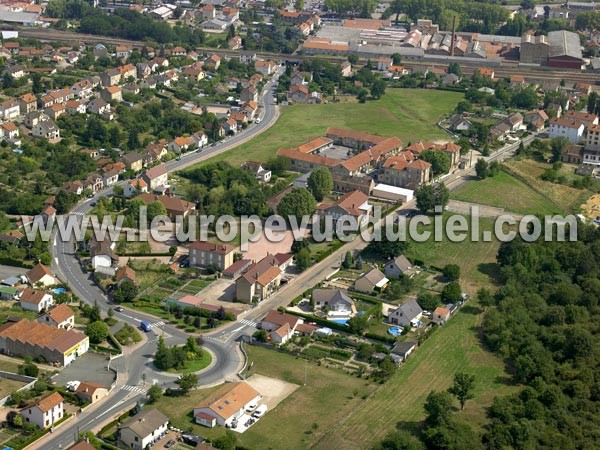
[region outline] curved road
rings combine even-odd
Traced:
[[[175,327],[157,321],[155,317],[127,309],[121,312],[115,312],[115,318],[137,327],[143,319],[153,324],[152,331],[145,334],[143,343],[132,351],[112,360],[109,365],[118,372],[117,384],[109,397],[99,404],[92,406],[35,443],[30,447],[51,450],[66,448],[76,440],[79,432],[96,428],[112,419],[121,411],[132,406],[145,396],[145,389],[151,384],[157,383],[166,387],[174,385],[177,377],[155,371],[151,362],[156,349],[157,335],[163,335],[168,345],[183,344],[189,335]],[[212,355],[212,364],[200,373],[200,386],[209,386],[221,383],[230,377],[235,377],[245,362],[237,341],[247,327],[237,323],[233,323],[219,331],[217,336],[205,336],[205,347]],[[80,299],[89,304],[97,303],[104,314],[111,306],[106,297],[93,280],[91,274],[84,273],[75,255],[75,244],[73,240],[64,242],[54,233],[51,248],[54,257],[52,267],[56,275],[67,284]],[[248,141],[272,126],[279,116],[279,110],[273,99],[273,91],[282,70],[281,66],[275,75],[264,86],[259,102],[262,107],[261,122],[254,124],[244,131],[200,152],[193,152],[183,155],[180,160],[175,160],[165,163],[167,170],[173,172],[215,156]],[[93,199],[86,199],[75,207],[71,213],[82,215],[89,213]],[[107,196],[112,193],[112,189],[106,189],[95,196]]]

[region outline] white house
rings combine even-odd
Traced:
[[[20,305],[23,309],[36,312],[40,312],[47,309],[54,304],[54,299],[52,295],[44,291],[27,288],[22,292],[20,299]]]
[[[37,402],[33,405],[22,410],[21,413],[25,423],[31,423],[43,429],[51,427],[57,422],[63,418],[64,411],[63,407],[64,398],[57,392],[53,392],[53,393]]]
[[[38,285],[45,286],[45,287],[54,285],[59,284],[59,280],[53,275],[49,268],[39,262],[38,264],[28,271],[27,271],[25,275],[27,279],[32,286]]]
[[[423,310],[415,300],[411,299],[397,308],[389,311],[388,318],[389,323],[396,325],[405,326],[407,325],[416,326],[423,314]]]
[[[399,278],[401,274],[411,275],[413,273],[413,269],[412,265],[408,259],[404,255],[400,255],[386,263],[384,270],[386,276],[394,278]]]
[[[382,290],[386,287],[390,280],[378,269],[375,268],[370,271],[364,274],[355,281],[354,287],[357,291],[369,293],[376,289]]]
[[[90,244],[90,251],[91,263],[94,270],[95,270],[99,267],[104,267],[108,268],[112,267],[118,263],[119,258],[114,252],[115,243],[108,240],[100,242],[95,241]]]
[[[46,313],[39,317],[37,320],[40,323],[44,323],[53,326],[57,328],[63,328],[68,330],[74,327],[74,312],[70,307],[63,303],[62,303],[46,311]]]
[[[259,392],[245,382],[237,382],[235,383],[227,383],[195,407],[193,412],[196,423],[211,428],[216,425],[225,426],[231,426],[238,418],[244,414],[244,410],[250,406],[256,406],[262,397]]]
[[[168,417],[156,409],[144,409],[139,413],[125,421],[119,428],[119,437],[125,447],[135,450],[143,450],[149,447],[163,437],[168,429]]]
[[[357,312],[353,299],[348,296],[346,292],[338,289],[314,289],[312,292],[312,300],[315,309],[329,308],[329,310],[339,312],[350,312],[354,314]]]
[[[550,120],[549,135],[550,138],[564,137],[569,140],[569,142],[576,144],[582,139],[585,128],[583,123],[577,120],[573,120],[562,117],[563,118],[554,118]]]

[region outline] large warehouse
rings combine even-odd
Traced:
[[[580,70],[584,64],[582,53],[580,40],[578,34],[567,31],[562,30],[550,32],[547,36],[534,36],[530,34],[526,34],[522,37],[520,52],[520,62],[524,64],[538,64],[547,65],[550,67]]]

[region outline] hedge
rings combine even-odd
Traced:
[[[33,265],[11,257],[5,256],[1,257],[0,258],[0,264],[5,265],[19,267],[25,268],[29,269],[33,267]]]

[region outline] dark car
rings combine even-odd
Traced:
[[[98,204],[95,202],[96,201],[92,202],[91,201],[90,206],[94,207]]]
[[[124,311],[124,308],[120,306],[118,306],[114,308],[115,311],[120,312]]]
[[[169,448],[175,445],[176,443],[176,441],[172,439],[168,441],[164,446],[165,448]]]

